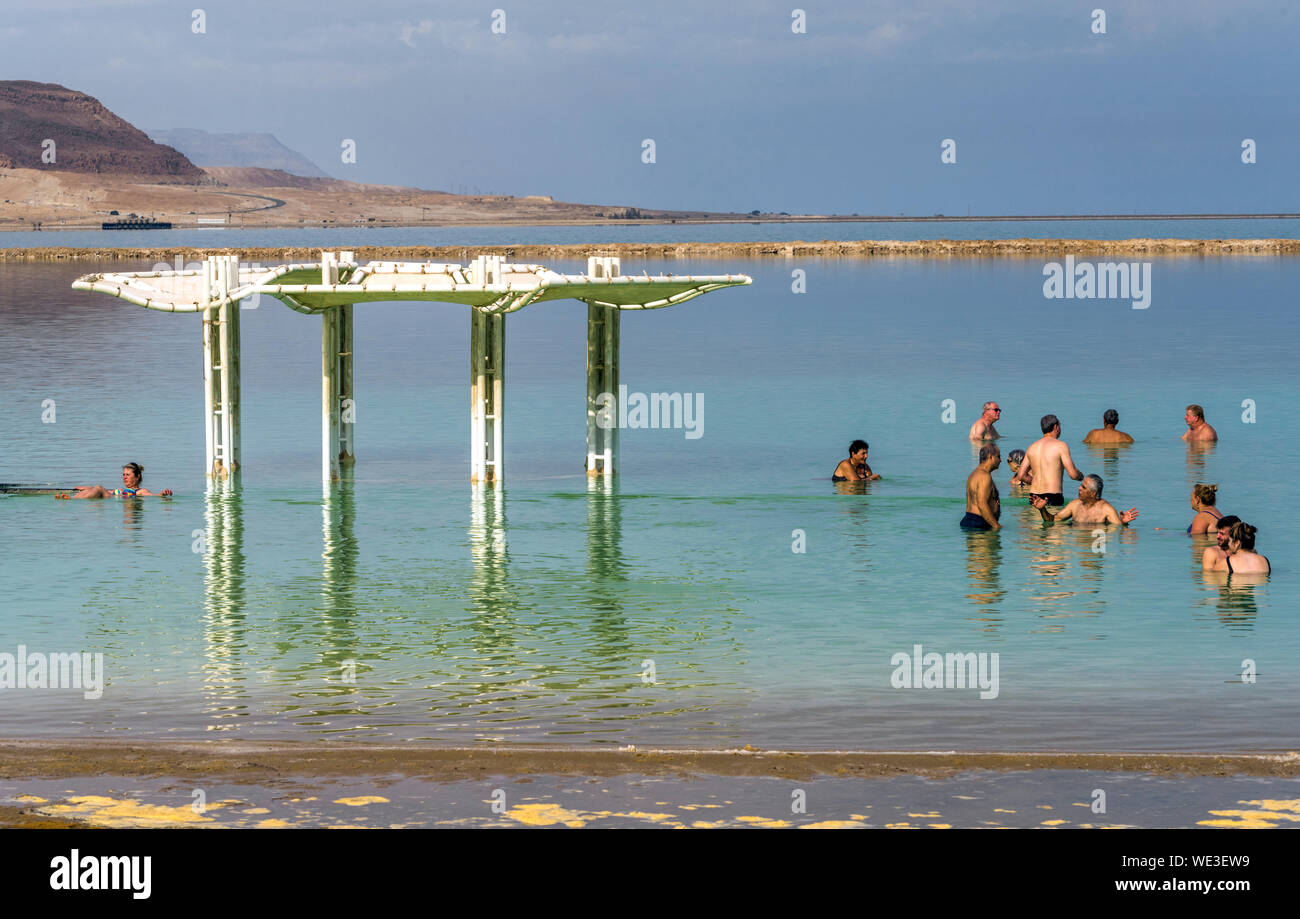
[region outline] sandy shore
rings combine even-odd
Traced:
[[[369,774],[409,774],[446,781],[490,775],[507,776],[536,774],[597,776],[638,775],[682,775],[759,776],[798,779],[820,776],[877,777],[906,774],[937,778],[968,770],[1083,770],[1193,776],[1245,775],[1279,777],[1300,777],[1300,753],[1215,754],[1211,753],[1091,753],[786,751],[749,748],[734,750],[651,749],[526,746],[474,748],[348,744],[218,742],[132,742],[97,739],[92,742],[0,740],[0,776],[7,779],[27,777],[56,778],[108,774],[126,776],[221,777],[231,781],[258,781],[277,776],[343,776]]]
[[[594,254],[645,259],[702,258],[779,258],[812,257],[864,258],[1059,257],[1070,254],[1080,257],[1141,257],[1300,254],[1300,239],[1138,239],[1116,240],[1077,239],[937,240],[899,241],[889,240],[761,242],[612,243],[595,244],[408,247],[356,245],[343,236],[333,249],[354,251],[358,260],[395,259],[464,262],[480,254],[504,254],[512,260],[543,259],[581,259]],[[224,248],[172,247],[53,247],[0,248],[0,260],[174,261],[178,256],[187,262],[218,254],[237,254],[246,262],[274,263],[319,260],[319,247]]]

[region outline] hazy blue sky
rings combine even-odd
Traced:
[[[270,132],[338,177],[441,189],[464,185],[510,194],[550,194],[564,200],[671,208],[891,214],[1300,211],[1300,12],[1287,0],[1125,0],[1015,0],[830,3],[811,0],[728,2],[539,0],[313,2],[5,0],[0,36],[0,78],[54,82],[89,93],[138,127]],[[940,163],[941,141],[956,140],[956,164]],[[1257,163],[1241,163],[1243,138],[1257,141]],[[339,161],[344,137],[357,143],[357,163]],[[206,11],[206,33],[193,33],[191,10]],[[791,31],[795,8],[806,11],[806,35]],[[1094,34],[1092,10],[1106,10],[1106,34]],[[642,140],[655,140],[656,163],[642,163]],[[493,9],[505,12],[505,34],[492,33]]]

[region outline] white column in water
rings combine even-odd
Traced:
[[[471,308],[471,481],[500,484],[504,478],[504,388],[505,316]],[[483,288],[503,283],[502,278],[504,259],[500,256],[478,256],[470,268],[476,286]]]
[[[227,302],[203,312],[205,434],[205,471],[207,475],[223,477],[239,469],[240,461],[240,338],[238,302]],[[238,284],[238,256],[210,256],[203,263],[202,274],[203,291],[208,302],[223,300]]]
[[[620,310],[615,307],[602,306],[588,299],[587,348],[587,446],[586,469],[588,476],[613,476],[618,462],[618,423]],[[589,257],[587,274],[589,278],[614,278],[620,275],[620,258]]]
[[[338,307],[339,349],[340,435],[339,464],[351,464],[355,462],[354,434],[355,410],[355,398],[353,376],[353,304],[343,304]],[[341,253],[341,262],[347,264],[354,262],[354,253],[345,251]]]
[[[322,323],[322,471],[324,484],[336,482],[340,479],[339,454],[339,417],[340,413],[339,390],[339,319],[337,307],[321,309]],[[321,252],[322,284],[327,285],[338,284],[338,267],[334,252]]]

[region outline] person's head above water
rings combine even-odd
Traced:
[[[1118,424],[1119,418],[1117,410],[1113,409],[1107,409],[1103,415],[1103,424],[1111,426]]]
[[[1007,455],[1008,464],[1014,467],[1018,467],[1023,461],[1025,457],[1025,451],[1022,449],[1013,449]]]
[[[990,420],[996,420],[996,416],[1000,415],[1001,410],[996,401],[989,401],[983,404],[982,411],[984,416]]]
[[[1192,493],[1192,501],[1194,505],[1197,503],[1207,506],[1214,506],[1216,502],[1216,498],[1217,484],[1209,484],[1197,483],[1194,487]]]
[[[1185,411],[1185,420],[1190,425],[1195,420],[1203,422],[1205,417],[1203,407],[1197,404],[1190,404]]]
[[[1231,527],[1235,524],[1240,522],[1240,518],[1235,515],[1224,515],[1218,522],[1218,528],[1215,534],[1218,547],[1223,550],[1227,549],[1230,531]]]
[[[122,480],[127,487],[137,487],[142,481],[144,469],[140,464],[133,462],[122,465]]]
[[[1089,474],[1084,477],[1079,486],[1079,497],[1082,499],[1101,499],[1104,486],[1103,480],[1097,474]]]
[[[1257,528],[1239,520],[1230,527],[1228,532],[1229,548],[1233,551],[1241,550],[1250,551],[1254,550]]]
[[[1058,418],[1053,414],[1049,414],[1042,417],[1040,424],[1041,430],[1044,435],[1051,433],[1060,423]]]
[[[869,444],[865,441],[860,439],[856,439],[849,445],[849,453],[850,457],[856,457],[860,452],[864,454],[869,451]]]
[[[991,460],[996,459],[992,464],[990,468],[997,468],[1001,460],[1000,449],[994,444],[984,444],[979,451],[979,463],[982,465]]]

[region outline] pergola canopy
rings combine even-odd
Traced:
[[[315,312],[333,307],[372,301],[427,300],[466,304],[486,313],[501,314],[513,312],[533,302],[572,298],[619,309],[655,309],[681,303],[712,290],[753,283],[747,275],[688,276],[682,275],[592,277],[587,274],[564,275],[540,265],[499,263],[485,271],[481,259],[468,266],[444,263],[385,261],[290,264],[267,268],[240,264],[237,278],[229,277],[225,295],[211,286],[204,270],[178,270],[84,275],[72,284],[75,289],[106,293],[150,309],[169,312],[203,312],[257,294],[270,295],[301,312]],[[337,283],[322,284],[323,268],[337,266]]]

